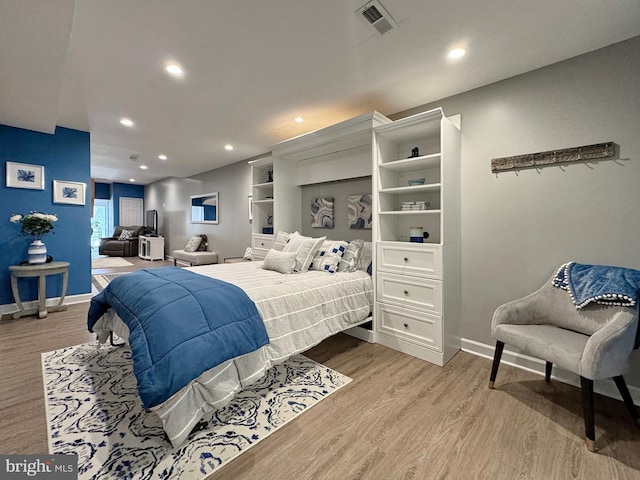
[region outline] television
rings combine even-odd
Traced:
[[[153,209],[146,211],[145,222],[146,231],[147,235],[152,236],[158,236],[158,214],[157,210]]]

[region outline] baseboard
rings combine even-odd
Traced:
[[[544,376],[545,374],[545,361],[516,352],[508,350],[506,345],[501,358],[501,363],[516,367],[531,372]],[[461,341],[461,349],[466,352],[491,360],[493,360],[495,345],[488,345],[468,339],[463,338]],[[594,391],[608,397],[622,400],[614,381],[611,379],[594,381]],[[580,387],[580,383],[579,376],[573,373],[554,366],[552,375],[552,379],[578,387]],[[635,386],[628,386],[630,392],[635,404],[640,406],[640,388]],[[499,380],[500,376],[499,373],[495,384],[499,385]],[[487,371],[487,382],[489,377],[489,371]]]
[[[344,331],[347,334],[356,338],[358,338],[369,343],[376,343],[375,332],[361,327],[356,326]]]
[[[65,296],[64,303],[66,305],[89,302],[93,296],[90,292],[86,294],[75,295],[69,296]],[[8,304],[0,305],[0,316],[16,313],[19,309],[14,302],[13,304]],[[24,309],[28,309],[35,308],[39,305],[37,300],[23,302]],[[60,299],[59,297],[54,297],[46,299],[46,306],[53,306],[57,305]]]

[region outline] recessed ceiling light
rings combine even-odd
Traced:
[[[448,54],[448,57],[452,59],[457,59],[463,57],[466,53],[464,49],[460,48],[455,48],[451,50],[450,50]]]
[[[304,119],[301,117],[299,116],[294,119],[294,121],[297,123],[303,123]]]
[[[130,178],[129,181],[130,182],[135,182],[135,179],[134,178]]]
[[[146,165],[140,165],[140,167],[138,168],[145,170],[148,168]]]
[[[134,124],[134,122],[128,118],[122,118],[120,121],[121,124],[128,127],[132,127]]]
[[[233,145],[229,144],[227,144],[224,146],[225,150],[230,151],[234,150],[234,149]]]
[[[181,66],[177,64],[173,63],[166,65],[165,70],[171,75],[175,77],[181,77],[185,74]]]
[[[162,154],[157,157],[161,160],[167,160],[168,157],[166,155]]]

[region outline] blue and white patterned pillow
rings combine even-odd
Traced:
[[[348,244],[346,241],[341,241],[325,240],[320,248],[316,253],[308,270],[316,270],[325,271],[329,273],[334,273],[338,270],[338,266],[347,248]]]

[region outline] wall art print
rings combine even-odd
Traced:
[[[6,186],[13,188],[22,188],[40,190],[44,190],[44,166],[25,164],[6,161]]]
[[[334,197],[320,197],[312,199],[311,204],[312,228],[334,228]]]
[[[372,194],[362,194],[360,195],[349,195],[347,205],[348,213],[348,225],[350,229],[372,229]]]
[[[79,182],[62,181],[54,180],[53,183],[53,203],[60,203],[76,205],[85,205],[85,198],[86,184]]]

